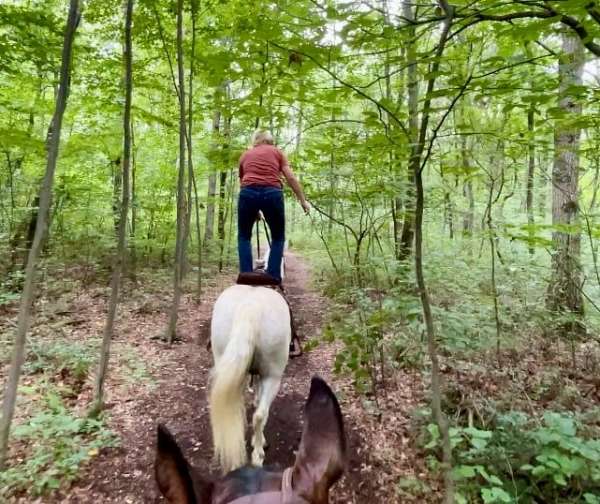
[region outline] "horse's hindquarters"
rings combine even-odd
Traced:
[[[289,308],[283,297],[273,289],[243,285],[235,285],[225,290],[215,302],[211,323],[211,341],[215,363],[210,395],[210,412],[215,452],[224,470],[235,469],[245,462],[244,426],[245,410],[243,390],[246,376],[252,366],[260,376],[258,406],[253,419],[254,430],[252,459],[254,464],[261,464],[264,456],[263,448],[265,443],[263,432],[270,406],[279,389],[281,379],[287,363],[291,332]]]

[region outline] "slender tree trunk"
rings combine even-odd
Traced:
[[[422,243],[422,230],[424,203],[422,173],[418,172],[415,178],[416,190],[415,239],[415,273],[421,301],[427,337],[429,355],[431,362],[432,411],[442,437],[443,447],[443,460],[446,465],[445,473],[451,472],[451,448],[448,429],[448,422],[441,405],[441,377],[431,304],[424,277],[423,270]],[[452,489],[451,476],[447,476],[446,481],[446,502],[454,502],[447,499]]]
[[[234,202],[236,199],[237,194],[236,173],[235,169],[232,169],[230,176],[230,188],[228,210],[228,225],[227,242],[226,253],[227,251],[225,262],[226,266],[229,266],[231,262],[230,259],[231,251],[232,249],[231,244],[233,236],[233,226],[235,214],[234,209]]]
[[[552,178],[552,217],[553,225],[564,227],[552,233],[553,248],[552,263],[552,273],[547,294],[547,305],[550,310],[583,316],[584,307],[581,289],[579,213],[578,190],[579,147],[581,128],[572,122],[582,113],[582,107],[575,97],[569,95],[571,86],[581,86],[584,62],[583,49],[579,38],[565,33],[562,37],[563,54],[559,63],[559,105],[565,115],[566,120],[558,122],[555,126],[555,148]],[[584,328],[580,324],[569,324],[569,329],[578,331]]]
[[[36,195],[32,204],[31,215],[26,228],[25,242],[24,246],[25,252],[23,259],[22,269],[25,270],[28,263],[28,258],[34,239],[39,212],[40,196]],[[43,249],[48,233],[47,228],[44,235],[42,238],[42,247]]]
[[[446,0],[440,0],[440,4],[446,16],[440,36],[435,56],[429,70],[430,77],[428,79],[417,143],[411,153],[410,167],[413,173],[416,193],[414,229],[415,229],[415,274],[423,311],[431,369],[432,412],[441,435],[442,446],[445,494],[444,503],[449,504],[454,504],[454,484],[452,472],[452,452],[448,421],[442,409],[441,402],[441,381],[437,345],[430,300],[425,281],[423,270],[423,254],[422,250],[423,232],[422,228],[424,208],[424,193],[422,175],[426,160],[423,156],[431,109],[432,95],[435,89],[436,78],[451,27],[454,13],[454,7],[450,6]]]
[[[449,236],[450,240],[454,238],[454,206],[451,197],[451,193],[450,189],[446,186],[446,179],[444,176],[444,170],[442,162],[440,162],[440,173],[442,181],[444,188],[444,227],[448,225]]]
[[[402,207],[402,199],[398,193],[390,198],[389,205],[390,205],[393,229],[392,230],[392,235],[394,246],[394,257],[399,258],[401,249],[400,244],[401,231],[400,210]],[[391,61],[392,54],[388,43],[386,47],[385,66],[384,65],[385,80],[385,98],[391,103],[393,98],[392,94]],[[388,155],[388,163],[389,175],[397,185],[399,182],[397,163],[397,153],[392,148]],[[390,13],[389,9],[388,0],[382,0],[382,7],[385,23],[391,25]],[[388,121],[387,125],[389,137],[394,137],[395,133],[394,122],[390,114],[387,114]],[[399,88],[402,89],[404,84],[402,76]],[[398,93],[399,98],[403,93]],[[399,75],[403,76],[403,70]]]
[[[134,121],[132,120],[130,125],[131,137],[131,215],[130,238],[129,247],[130,249],[129,274],[132,280],[136,283],[137,261],[137,253],[135,241],[136,236],[137,216],[137,202],[136,169],[136,152],[134,130]]]
[[[201,231],[200,216],[200,205],[196,180],[196,179],[192,171],[192,180],[194,193],[196,230],[197,240],[198,265],[197,286],[197,302],[200,303],[202,296],[203,261],[203,247]]]
[[[548,187],[550,183],[551,176],[548,174],[550,162],[550,154],[545,153],[545,151],[539,152],[539,149],[537,162],[539,175],[537,188],[538,198],[538,214],[545,217],[547,211],[548,195]]]
[[[212,241],[214,237],[215,217],[215,203],[217,192],[217,172],[211,172],[208,177],[208,190],[206,206],[206,221],[204,225],[204,246],[207,247]]]
[[[407,52],[407,76],[409,127],[410,156],[407,174],[407,188],[404,195],[404,216],[402,229],[398,246],[398,260],[405,260],[410,257],[414,238],[414,226],[415,198],[414,191],[415,183],[414,178],[415,170],[414,163],[420,164],[420,155],[417,156],[419,129],[419,88],[417,66],[416,28],[413,24],[409,24],[408,33],[409,38]],[[409,0],[403,0],[402,13],[408,23],[415,18],[412,5]]]
[[[114,329],[122,270],[126,255],[127,219],[129,208],[129,188],[131,153],[131,119],[132,97],[132,30],[133,0],[126,0],[125,9],[125,44],[124,49],[125,71],[124,79],[125,97],[125,104],[123,122],[123,160],[122,183],[122,198],[120,204],[120,214],[118,224],[118,244],[111,282],[111,294],[108,307],[108,312],[102,341],[100,358],[95,385],[93,414],[99,413],[103,409],[104,387],[110,355],[110,346]]]
[[[190,58],[190,64],[188,108],[188,166],[189,178],[188,182],[190,189],[193,188],[194,194],[194,201],[197,241],[198,263],[197,286],[197,301],[200,302],[202,291],[202,241],[200,225],[200,205],[193,166],[192,134],[193,132],[193,81],[195,74],[195,59],[196,29],[198,5],[198,0],[191,0],[192,34],[192,46]],[[191,190],[188,190],[188,216],[186,237],[189,236],[191,220]]]
[[[491,264],[490,277],[493,302],[496,333],[496,351],[498,362],[500,361],[501,326],[499,309],[497,284],[496,277],[496,258],[497,240],[493,222],[493,209],[494,199],[494,192],[496,183],[496,179],[490,173],[490,178],[488,196],[484,219],[488,229],[488,240],[490,247],[490,256]]]
[[[593,212],[595,208],[597,200],[598,195],[600,175],[600,158],[598,155],[594,155],[600,150],[600,131],[596,127],[594,138],[594,153],[593,160],[594,172],[594,176],[592,186],[592,197],[590,203],[588,212]]]
[[[8,448],[8,440],[15,407],[18,383],[25,354],[25,347],[30,318],[30,314],[34,300],[34,293],[36,278],[37,263],[49,216],[53,181],[59,149],[60,137],[63,117],[67,102],[70,80],[73,43],[76,31],[80,18],[80,9],[79,0],[70,0],[69,12],[64,37],[60,77],[60,87],[56,97],[56,105],[54,115],[48,131],[46,142],[47,148],[47,164],[45,174],[40,191],[40,203],[34,239],[29,255],[25,275],[25,282],[22,294],[12,355],[7,384],[5,388],[0,425],[0,469],[5,467]]]
[[[232,117],[228,114],[224,122],[224,137],[223,154],[222,158],[225,163],[220,166],[219,183],[219,196],[218,215],[217,230],[219,242],[219,271],[222,271],[223,265],[223,258],[225,242],[226,208],[228,201],[226,198],[227,190],[227,176],[229,167],[227,165],[229,157],[229,152],[228,154],[231,131],[230,130]]]
[[[468,203],[468,210],[464,213],[463,220],[463,236],[471,236],[473,232],[475,213],[475,204],[473,187],[473,183],[470,174],[470,164],[467,149],[467,141],[465,135],[461,139],[461,156],[463,168],[467,174],[467,178],[463,185],[463,194]]]
[[[596,156],[594,160],[594,170],[593,189],[592,198],[590,202],[589,211],[593,213],[597,201],[598,191],[600,187],[599,183],[600,177],[600,157]]]
[[[526,194],[526,208],[528,221],[529,251],[530,256],[534,254],[533,240],[535,235],[533,227],[534,225],[534,216],[533,201],[534,187],[535,165],[535,140],[534,136],[535,120],[535,112],[532,106],[528,111],[528,115],[527,117],[529,137],[528,152],[528,168]]]
[[[206,217],[205,226],[204,245],[207,246],[212,241],[214,234],[215,206],[217,183],[217,170],[215,164],[211,163],[210,173],[208,180],[208,191],[206,209]],[[219,136],[221,116],[220,108],[214,112],[212,128],[213,132],[213,150],[217,150],[219,143]]]
[[[118,236],[120,225],[119,226],[120,221],[121,211],[120,207],[121,203],[121,197],[123,181],[122,180],[123,176],[122,171],[123,166],[120,157],[118,157],[113,161],[111,162],[113,179],[113,199],[112,203],[113,217],[113,221],[115,236]]]
[[[297,110],[294,153],[294,159],[299,159],[300,153],[300,147],[302,139],[303,117],[303,109],[302,90],[302,86],[299,86],[298,108]],[[291,217],[290,236],[292,230],[296,228],[298,205],[291,205]],[[302,176],[303,175],[299,174],[301,183],[302,183]]]
[[[196,18],[197,0],[191,0],[192,34],[190,61],[190,70],[188,82],[189,88],[188,96],[187,127],[186,143],[187,147],[188,178],[187,183],[187,203],[185,219],[185,229],[183,239],[182,249],[184,256],[181,272],[182,280],[186,272],[189,268],[185,253],[187,250],[188,241],[190,236],[192,207],[192,191],[194,182],[193,159],[193,152],[192,148],[193,138],[192,134],[193,122],[193,84],[195,68],[194,62],[195,54],[196,30]]]
[[[474,228],[475,212],[474,213],[475,203],[473,185],[472,181],[470,178],[464,182],[463,189],[463,193],[468,203],[468,209],[465,214],[463,220],[463,235],[467,236],[471,236],[473,232]]]
[[[222,271],[223,265],[223,256],[225,240],[226,209],[228,203],[226,199],[227,185],[227,171],[223,169],[219,175],[219,196],[218,219],[218,223],[217,230],[219,242],[219,271]]]
[[[173,291],[173,298],[169,320],[165,336],[170,345],[176,337],[176,330],[181,293],[181,287],[182,269],[185,262],[185,223],[187,206],[186,202],[185,185],[186,163],[186,118],[185,85],[183,58],[183,0],[177,0],[177,55],[179,102],[179,164],[177,188],[177,222],[175,256]]]

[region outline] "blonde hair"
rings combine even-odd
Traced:
[[[255,146],[263,144],[267,144],[274,145],[274,140],[272,135],[269,131],[265,130],[256,130],[252,136],[252,145]]]

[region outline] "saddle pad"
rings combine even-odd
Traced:
[[[253,272],[248,272],[244,273],[239,273],[236,283],[242,285],[265,286],[276,286],[281,283],[275,278],[265,273]]]

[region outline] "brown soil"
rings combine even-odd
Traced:
[[[183,341],[170,347],[147,337],[160,327],[163,317],[156,314],[146,316],[149,325],[142,331],[134,319],[123,320],[121,336],[131,341],[128,331],[147,336],[137,341],[139,351],[156,380],[155,388],[133,383],[129,388],[129,393],[109,396],[110,427],[120,435],[120,447],[104,450],[90,462],[77,483],[67,491],[38,502],[85,503],[145,503],[162,502],[153,478],[154,445],[157,422],[163,422],[172,430],[192,464],[205,474],[211,473],[212,448],[206,398],[206,387],[212,359],[206,348],[207,327],[214,298],[232,279],[224,278],[211,288],[202,304],[198,305],[186,299],[180,312],[179,335]],[[266,429],[267,449],[265,464],[283,467],[292,464],[301,433],[302,410],[307,394],[311,376],[317,374],[325,378],[335,391],[350,390],[349,385],[331,374],[336,349],[330,345],[320,345],[315,349],[289,362],[279,394],[273,404]],[[336,485],[331,499],[332,503],[369,502],[383,502],[377,497],[376,480],[368,476],[371,466],[367,449],[363,449],[359,426],[346,413],[346,425],[350,450],[349,468],[343,480]],[[298,258],[290,253],[287,259],[286,291],[293,307],[301,340],[318,336],[327,302],[308,288],[308,267]],[[343,411],[351,408],[356,399],[344,392],[338,393]]]

